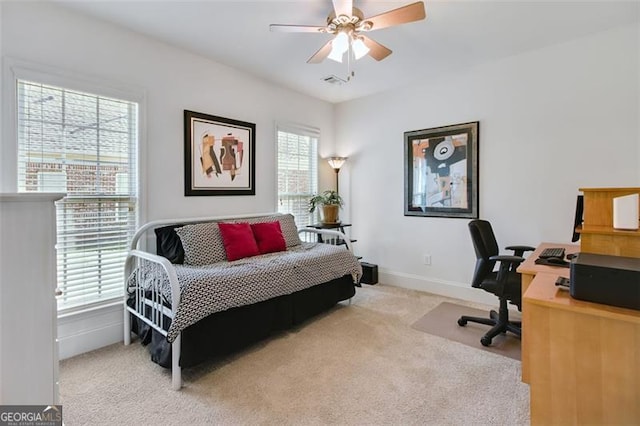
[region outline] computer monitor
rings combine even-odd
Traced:
[[[576,229],[582,225],[583,221],[584,203],[584,198],[582,194],[577,196],[573,228],[572,233],[572,242],[576,242],[579,240],[580,236]]]

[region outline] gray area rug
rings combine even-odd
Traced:
[[[129,347],[119,343],[63,361],[60,366],[60,389],[65,425],[325,425],[529,425],[529,387],[521,382],[521,366],[519,361],[480,350],[413,329],[411,324],[444,301],[466,303],[421,292],[378,284],[359,288],[350,305],[346,302],[292,330],[279,334],[226,358],[215,359],[184,371],[184,388],[179,391],[171,390],[170,372],[151,362],[149,352],[135,340]]]
[[[489,330],[490,326],[469,322],[463,328],[457,324],[457,320],[463,315],[488,318],[488,310],[482,310],[447,302],[443,302],[426,314],[412,325],[414,329],[461,343],[479,349],[509,357],[517,360],[521,360],[521,342],[519,338],[510,333],[498,335],[492,341],[491,346],[485,347],[480,342],[481,337]],[[520,320],[510,312],[510,320]]]

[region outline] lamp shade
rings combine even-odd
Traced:
[[[359,38],[355,38],[352,44],[355,59],[358,60],[360,59],[369,53],[370,49],[366,46],[363,40],[364,39],[357,37]]]
[[[330,53],[327,57],[332,60],[336,62],[342,63],[343,53],[336,49],[332,49]]]
[[[344,31],[340,31],[333,40],[331,44],[332,48],[328,58],[333,60],[337,62],[342,62],[342,58],[344,53],[348,51],[350,44],[350,40],[348,35]]]
[[[340,169],[347,159],[346,157],[331,157],[327,160],[329,164],[333,169],[338,170]]]

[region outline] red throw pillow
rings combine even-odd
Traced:
[[[251,228],[248,223],[219,223],[219,228],[228,261],[231,261],[260,254],[258,247]]]
[[[260,253],[260,254],[264,254],[273,252],[286,251],[286,242],[282,233],[280,223],[277,221],[271,222],[251,224],[251,228]]]

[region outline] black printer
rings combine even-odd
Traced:
[[[573,298],[593,302],[620,307],[640,310],[640,258],[633,258],[580,252],[572,259],[570,267],[570,293]]]

